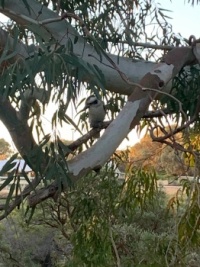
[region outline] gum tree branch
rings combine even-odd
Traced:
[[[54,40],[56,45],[66,45],[69,39],[73,42],[73,51],[75,55],[81,58],[86,62],[92,65],[96,65],[103,73],[105,80],[105,86],[107,90],[123,94],[130,95],[134,90],[133,86],[122,80],[118,72],[114,69],[112,65],[104,55],[99,56],[94,47],[88,43],[84,37],[80,36],[72,26],[65,20],[60,17],[54,12],[48,9],[44,6],[42,7],[40,3],[34,0],[27,0],[27,4],[30,6],[31,14],[27,9],[23,3],[23,1],[17,0],[7,0],[3,9],[0,5],[0,12],[14,20],[45,40],[47,42],[50,40]],[[136,83],[149,71],[155,66],[155,63],[143,61],[137,61],[132,59],[120,57],[114,55],[108,54],[111,59],[118,67],[122,73],[126,74],[130,82]],[[87,77],[83,77],[87,82]],[[77,42],[74,40],[78,37]]]

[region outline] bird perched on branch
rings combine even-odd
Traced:
[[[89,118],[90,126],[93,128],[98,128],[100,125],[104,120],[106,112],[105,109],[104,103],[94,95],[91,95],[86,99],[85,106],[83,110],[89,109]],[[99,132],[95,137],[96,138],[98,138],[100,136]]]

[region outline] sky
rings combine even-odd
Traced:
[[[179,33],[183,36],[188,39],[190,35],[194,35],[198,38],[200,37],[199,26],[200,5],[200,4],[197,5],[195,0],[195,4],[193,7],[191,4],[191,0],[189,4],[187,0],[171,0],[173,1],[167,0],[160,0],[160,3],[163,8],[167,9],[172,11],[173,12],[169,12],[169,16],[172,17],[171,23],[173,27],[174,32]]]
[[[199,27],[200,5],[195,4],[194,6],[188,4],[186,0],[172,0],[174,1],[166,0],[160,0],[159,2],[161,7],[172,11],[166,14],[171,17],[170,23],[171,23],[173,27],[173,31],[178,34],[179,33],[184,37],[188,39],[190,35],[195,35],[198,39],[200,36]],[[140,138],[134,129],[129,135],[129,140],[124,140],[118,149],[125,149],[130,146],[133,146]],[[74,133],[71,128],[73,128],[68,126],[63,128],[57,131],[61,137],[69,140],[78,138],[78,134]],[[0,138],[3,138],[10,143],[14,150],[14,145],[10,136],[8,132],[0,121]],[[54,134],[54,131],[52,130],[50,121],[44,116],[44,124],[47,132]],[[4,17],[0,16],[0,21],[2,22],[6,21]],[[50,108],[48,112],[52,114],[54,110]]]

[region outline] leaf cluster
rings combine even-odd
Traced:
[[[70,261],[80,267],[83,263],[87,266],[104,266],[109,262],[112,267],[115,261],[114,244],[120,247],[121,239],[121,227],[132,227],[133,222],[140,221],[141,227],[143,222],[139,220],[143,212],[149,212],[149,208],[155,206],[157,188],[156,185],[156,178],[154,173],[149,173],[145,171],[141,171],[129,173],[129,179],[121,183],[118,180],[115,167],[106,167],[97,175],[89,175],[82,180],[73,188],[64,194],[58,202],[54,204],[51,202],[49,203],[51,208],[47,207],[42,210],[45,215],[45,222],[55,227],[57,226],[63,234],[73,245],[73,256]],[[133,262],[132,251],[129,256],[124,258],[124,262]],[[125,253],[119,249],[118,253],[122,256]],[[48,214],[52,207],[52,212],[50,218]],[[123,245],[128,247],[129,241]],[[149,229],[148,223],[144,228]],[[33,222],[37,219],[33,216]],[[130,238],[134,238],[131,233]],[[141,236],[143,231],[141,228]],[[159,226],[156,230],[159,231]]]
[[[190,119],[194,116],[196,115],[197,109],[199,104],[200,82],[199,73],[200,75],[200,70],[198,66],[192,66],[189,68],[183,69],[179,74],[178,76],[174,78],[171,92],[175,98],[176,97],[180,102],[181,100],[181,105],[184,113],[186,114],[188,119]],[[180,108],[178,102],[170,98],[168,98],[167,102],[168,108],[177,114],[176,117],[178,121],[180,117]],[[185,121],[184,117],[182,117],[183,122]],[[196,123],[198,123],[198,119],[197,118]]]
[[[108,51],[114,50],[119,55],[148,60],[148,59],[157,58],[156,53],[156,49],[147,49],[149,48],[135,46],[135,42],[152,43],[158,45],[167,45],[171,44],[175,46],[179,45],[181,41],[181,36],[177,36],[173,33],[172,28],[169,22],[170,17],[168,14],[170,11],[161,7],[160,4],[153,1],[128,1],[124,0],[116,1],[92,0],[84,2],[78,0],[71,2],[64,0],[58,1],[39,1],[59,13],[70,12],[75,13],[82,18],[87,28],[100,44],[102,48]],[[72,25],[80,32],[82,31],[78,24],[71,21]]]
[[[29,220],[30,210],[26,213],[28,225],[23,223],[24,215],[20,218],[22,230],[26,232],[26,240],[22,241],[27,245],[29,233],[32,238],[36,238],[39,228],[42,232],[44,227],[48,236],[51,231],[56,247],[51,249],[52,257],[59,266],[92,266],[116,266],[118,256],[123,266],[128,267],[133,265],[138,266],[167,266],[167,263],[177,267],[190,266],[188,262],[196,260],[195,256],[198,251],[198,219],[197,201],[198,187],[193,191],[191,184],[184,184],[183,190],[186,190],[188,197],[192,192],[191,204],[189,206],[179,198],[173,198],[166,202],[166,196],[157,187],[157,179],[154,172],[142,170],[133,170],[127,174],[125,181],[119,182],[116,170],[116,166],[105,166],[104,170],[97,174],[90,174],[66,191],[55,201],[49,200],[36,209],[31,220]],[[29,259],[29,264],[31,264],[36,253],[34,247],[31,254],[29,249],[23,257],[22,261]],[[14,259],[18,259],[18,255],[13,246],[12,250],[8,244],[11,240],[3,245],[8,245],[7,250]],[[3,257],[6,257],[7,262],[13,261],[8,259],[8,254],[2,252]],[[44,252],[41,246],[40,255]],[[21,233],[21,238],[25,236]],[[68,251],[70,243],[70,252]],[[23,212],[22,208],[19,212]]]

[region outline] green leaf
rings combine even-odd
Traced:
[[[18,153],[17,153],[13,155],[6,163],[3,167],[0,172],[0,176],[2,176],[6,173],[12,169],[16,166],[16,162],[12,162],[16,159],[17,159]]]
[[[9,204],[12,199],[13,194],[15,189],[15,183],[13,183],[10,188],[9,192],[6,199],[5,209],[5,213],[6,212],[9,206]]]
[[[16,170],[13,170],[8,176],[6,179],[0,187],[0,191],[4,189],[6,186],[10,184],[14,177],[14,174]]]
[[[77,123],[73,123],[75,122],[66,114],[65,115],[63,118],[64,121],[69,124],[73,125],[76,130],[82,135],[83,135],[82,131],[80,130],[76,124]]]
[[[31,12],[29,4],[28,5],[27,0],[22,0],[27,9],[29,13],[30,15],[31,13]]]
[[[75,45],[78,41],[78,36],[75,36],[74,41],[74,43]]]
[[[161,8],[159,8],[159,10],[168,12],[172,12],[172,10]]]
[[[27,220],[26,221],[27,225],[28,224],[30,223],[35,211],[35,207],[31,208],[27,207],[25,214],[26,218],[28,216]],[[28,212],[29,214],[29,209],[30,210],[31,210],[29,215]]]
[[[24,171],[22,171],[22,174],[25,179],[30,186],[32,186],[33,191],[35,189],[32,184],[31,181],[28,176],[26,172]]]
[[[0,0],[0,4],[4,9],[5,5],[5,0]]]
[[[62,142],[62,140],[60,140],[59,136],[58,138],[58,151],[61,156],[63,159],[64,160],[65,160],[65,156],[67,153],[67,155],[71,152],[72,152],[69,147]]]

